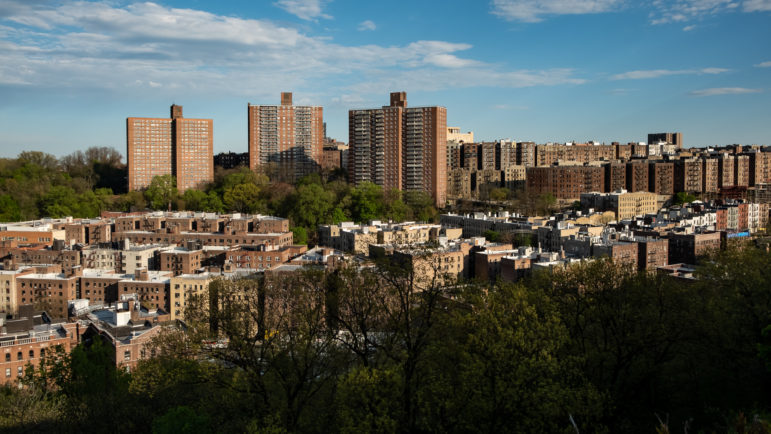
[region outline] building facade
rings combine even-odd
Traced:
[[[270,163],[279,171],[279,175],[286,176],[288,180],[295,180],[310,173],[319,171],[322,161],[324,138],[323,108],[319,106],[293,106],[292,92],[281,92],[281,105],[248,105],[249,168],[255,170]]]
[[[350,180],[356,185],[366,182],[372,182],[386,189],[394,188],[407,191],[424,191],[432,195],[437,206],[443,206],[446,200],[447,176],[447,143],[446,108],[437,106],[407,108],[406,92],[393,92],[391,96],[390,105],[377,109],[353,110],[349,111],[349,156],[348,167]]]
[[[209,119],[185,119],[182,115],[182,106],[171,105],[171,118],[145,118],[131,117],[127,118],[127,148],[128,190],[132,191],[147,188],[155,176],[172,175],[176,178],[177,188],[181,192],[213,180],[213,121]]]

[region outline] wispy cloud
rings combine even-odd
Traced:
[[[758,12],[771,11],[771,0],[747,0],[743,2],[743,10],[747,12]]]
[[[747,13],[771,11],[771,0],[653,0],[652,5],[652,10],[649,15],[652,24],[680,23],[703,19],[707,17],[725,13],[742,11]]]
[[[319,18],[330,19],[333,18],[322,11],[328,1],[324,0],[277,0],[274,4],[279,7],[303,20],[311,21]]]
[[[543,20],[545,16],[557,15],[580,14],[589,14],[613,11],[619,8],[622,4],[622,0],[492,0],[492,13],[510,21],[533,22],[538,22]]]
[[[754,65],[756,67],[766,68],[771,67],[771,61],[767,61]]]
[[[693,30],[698,26],[694,25],[688,25],[683,28],[683,31],[688,32]]]
[[[275,88],[315,89],[319,80],[329,80],[328,93],[333,94],[381,94],[391,89],[402,89],[407,82],[410,90],[461,88],[484,86],[518,87],[580,84],[584,82],[572,69],[511,70],[501,65],[482,62],[464,54],[473,48],[470,44],[441,41],[418,41],[392,46],[339,44],[326,37],[314,37],[295,29],[268,21],[225,16],[192,9],[171,8],[152,3],[138,3],[120,7],[111,1],[102,2],[38,3],[34,6],[22,0],[5,0],[0,11],[0,26],[9,22],[25,24],[0,27],[0,84],[8,85],[108,90],[117,93],[141,93],[171,95],[192,91],[198,94],[272,96]]]
[[[762,89],[756,89],[736,87],[724,87],[722,88],[711,88],[693,91],[689,93],[692,96],[701,97],[723,95],[745,94],[758,93],[762,92]]]
[[[687,75],[710,74],[720,74],[730,71],[730,69],[709,67],[711,68],[672,70],[663,69],[651,70],[636,70],[614,75],[610,78],[613,80],[636,79],[649,79],[675,75]]]
[[[376,30],[376,25],[373,21],[369,20],[365,20],[358,25],[358,30],[361,31],[372,31]]]

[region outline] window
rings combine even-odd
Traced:
[[[17,354],[17,360],[23,360],[22,352],[20,350]]]
[[[32,359],[34,358],[34,350],[29,350],[29,358]]]
[[[5,357],[5,361],[8,362],[12,361],[11,360],[11,355],[10,353],[6,353]]]
[[[11,370],[10,368],[6,368],[6,372],[5,370],[6,377],[10,377],[11,375]]]
[[[125,351],[124,354],[124,361],[130,361],[131,359],[131,355],[130,351]]]
[[[22,377],[23,375],[23,368],[22,366],[18,366],[17,369],[17,375],[18,377]]]
[[[44,358],[45,354],[45,350],[46,349],[42,348],[41,347],[39,355],[41,357],[39,358]]]

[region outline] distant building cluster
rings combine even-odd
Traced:
[[[755,193],[748,191],[771,183],[771,152],[760,147],[684,148],[683,134],[678,132],[649,134],[647,143],[547,143],[507,140],[476,142],[472,131],[462,132],[460,127],[447,127],[447,109],[439,106],[408,107],[405,92],[391,92],[389,105],[378,108],[349,110],[349,144],[327,137],[322,106],[294,105],[292,93],[282,92],[280,105],[247,105],[248,135],[248,152],[212,155],[212,119],[183,119],[181,106],[172,105],[170,119],[127,118],[127,148],[130,191],[147,188],[155,175],[175,175],[180,192],[213,181],[213,165],[228,169],[243,166],[266,173],[273,179],[293,182],[306,175],[324,170],[345,169],[352,185],[371,182],[384,188],[426,192],[432,196],[437,207],[444,207],[448,198],[488,200],[493,190],[522,191],[534,196],[549,194],[560,200],[578,200],[584,192],[607,193],[622,189],[632,192],[650,192],[662,196],[671,196],[680,192],[699,194],[704,198],[744,198]]]
[[[537,145],[531,142],[500,141],[479,143],[453,142],[448,144],[448,197],[459,199],[487,199],[490,191],[497,188],[518,189],[522,188],[532,195],[552,194],[556,199],[577,200],[586,192],[611,192],[622,189],[632,192],[649,192],[664,196],[671,196],[680,192],[699,194],[707,198],[732,197],[746,197],[748,190],[765,188],[771,181],[771,152],[762,148],[734,146],[718,149],[682,149],[682,133],[649,134],[650,143],[611,144],[583,143],[551,144]]]

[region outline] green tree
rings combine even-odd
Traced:
[[[490,191],[489,196],[490,199],[496,201],[503,201],[508,199],[509,198],[510,190],[506,188],[495,188]]]
[[[21,212],[19,207],[13,197],[7,194],[0,194],[0,221],[4,222],[8,222],[17,221],[21,220]]]
[[[152,421],[152,430],[153,434],[203,434],[211,432],[209,426],[209,417],[206,415],[187,406],[179,406],[170,410],[163,415]]]
[[[434,205],[434,200],[428,193],[421,191],[404,191],[403,196],[405,202],[411,210],[410,218],[418,221],[429,222],[438,222],[439,213]]]
[[[42,197],[40,206],[42,215],[54,218],[59,218],[69,216],[75,216],[80,205],[75,192],[72,188],[65,186],[54,186]]]
[[[486,230],[482,235],[484,236],[487,241],[493,242],[497,242],[501,238],[501,234],[498,232],[491,230]]]
[[[695,201],[698,198],[694,195],[686,192],[677,192],[673,198],[673,204],[676,205],[681,205]]]
[[[260,200],[260,189],[254,183],[245,183],[236,185],[226,190],[224,196],[224,205],[226,210],[237,212],[250,213],[256,213],[264,208]]]
[[[194,211],[217,212],[222,212],[223,208],[224,207],[220,198],[214,191],[209,192],[208,194],[200,190],[192,189],[188,189],[182,196],[182,201],[183,199],[185,209]]]
[[[466,286],[458,298],[467,308],[450,309],[440,317],[441,328],[448,331],[432,347],[425,369],[432,374],[430,383],[418,394],[428,415],[423,430],[436,426],[436,431],[482,432],[566,432],[571,430],[571,417],[582,431],[602,431],[597,424],[602,413],[602,401],[599,393],[582,377],[575,361],[561,356],[570,339],[558,313],[544,294],[529,290],[523,285],[499,284],[492,287]]]
[[[307,244],[308,240],[308,232],[305,228],[300,226],[290,228],[293,233],[293,244]]]
[[[289,216],[295,226],[301,226],[315,230],[319,224],[331,223],[334,203],[334,197],[332,193],[325,191],[320,184],[313,183],[299,186],[289,200],[293,204]]]
[[[383,215],[382,209],[383,201],[383,192],[381,186],[368,182],[364,182],[352,189],[350,193],[350,214],[353,220],[357,222],[366,222],[378,219]]]
[[[170,211],[172,208],[172,202],[178,197],[178,191],[176,187],[176,179],[171,175],[161,175],[152,177],[150,185],[145,192],[145,197],[152,208],[158,210],[166,210]]]

